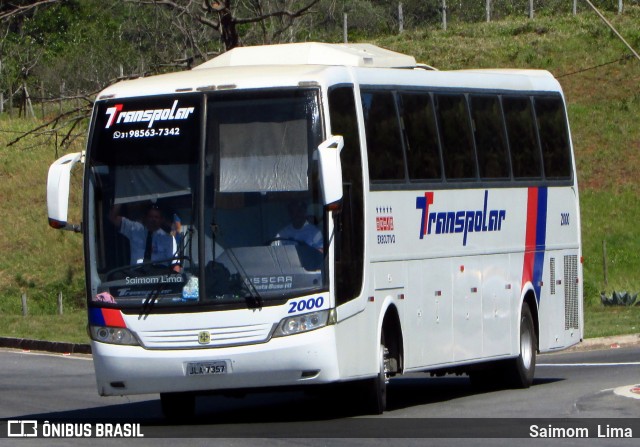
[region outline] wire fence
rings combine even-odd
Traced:
[[[540,14],[577,14],[591,9],[595,7],[609,14],[623,14],[627,8],[640,5],[640,0],[402,0],[389,2],[386,10],[382,11],[378,8],[355,7],[361,3],[367,3],[367,0],[355,0],[354,6],[345,9],[343,17],[343,38],[347,39],[347,28],[361,29],[364,22],[374,27],[376,23],[386,22],[389,31],[403,32],[405,29],[428,26],[439,26],[446,30],[451,22],[485,22],[498,21],[509,16],[520,16],[534,19]]]

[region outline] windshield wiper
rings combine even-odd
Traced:
[[[263,299],[248,276],[246,272],[237,258],[232,248],[225,248],[225,253],[228,253],[228,257],[231,262],[238,272],[240,276],[245,289],[248,294],[245,298],[250,298],[251,302],[250,307],[262,308],[264,300]]]
[[[177,251],[174,253],[174,257],[170,262],[177,261],[182,262],[186,260],[191,261],[191,256],[185,256],[185,252],[192,253],[191,249],[187,250],[191,245],[194,232],[193,228],[189,227],[186,234],[182,236],[180,243],[177,247]],[[182,265],[180,266],[183,268],[186,266]],[[173,267],[173,265],[170,266]]]

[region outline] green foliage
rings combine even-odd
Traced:
[[[343,6],[358,5],[357,9],[349,10],[349,39],[365,41],[415,56],[419,61],[444,69],[510,67],[547,69],[559,77],[567,99],[578,172],[584,263],[585,328],[587,337],[637,332],[640,327],[640,306],[602,306],[601,290],[640,290],[640,236],[636,223],[640,218],[640,184],[635,180],[640,166],[640,95],[637,81],[640,77],[639,61],[626,59],[603,66],[628,54],[626,49],[595,15],[581,6],[579,16],[571,16],[567,1],[536,2],[536,20],[526,18],[527,0],[494,0],[494,8],[512,12],[488,24],[481,18],[455,19],[446,32],[439,27],[438,0],[402,2],[413,23],[401,36],[395,32],[393,2],[359,0],[323,3],[284,39],[341,41]],[[9,119],[5,113],[0,119],[0,254],[0,334],[28,336],[23,331],[39,331],[29,320],[57,326],[56,297],[62,291],[66,312],[84,314],[84,279],[81,236],[47,228],[44,193],[48,165],[59,155],[44,136],[13,147],[5,146],[16,135],[34,127],[39,121]],[[62,5],[45,19],[24,18],[0,44],[1,69],[0,90],[12,79],[15,88],[23,63],[36,60],[47,63],[30,71],[32,75],[51,80],[57,90],[63,78],[69,89],[93,87],[118,75],[121,62],[127,74],[159,65],[170,58],[196,54],[168,24],[173,19],[157,8],[143,8],[118,1],[79,0]],[[640,4],[625,0],[625,15],[614,15],[618,2],[596,2],[636,47],[640,44]],[[79,222],[81,174],[73,174],[71,221]],[[217,36],[194,30],[209,51],[218,48]],[[26,320],[20,313],[20,297],[24,292],[28,295],[30,315]],[[78,339],[84,336],[83,317],[74,321]],[[252,42],[262,38],[254,26],[246,26]],[[606,244],[607,281],[604,276],[603,240]],[[447,1],[453,9],[472,1]],[[68,42],[57,33],[57,26],[64,27]],[[45,48],[25,45],[36,41],[46,42]],[[556,3],[558,15],[544,12]],[[70,150],[81,150],[84,143],[78,140]],[[73,12],[84,20],[68,20]],[[357,13],[367,18],[356,23]],[[62,341],[69,335],[52,335]]]
[[[27,316],[23,316],[17,313],[7,314],[6,313],[0,314],[0,335],[18,338],[24,338],[38,340],[56,341],[89,344],[89,337],[86,331],[87,319],[86,311],[70,310],[65,307],[63,315],[59,315],[54,313],[42,314],[34,314],[30,312]]]
[[[26,131],[35,124],[30,120],[11,120],[6,117],[0,118],[0,154],[0,212],[4,217],[0,222],[0,279],[0,314],[21,315],[21,295],[27,296],[30,315],[55,315],[57,311],[57,295],[62,292],[64,308],[69,311],[85,309],[84,284],[84,273],[81,236],[54,230],[47,226],[45,188],[48,165],[54,161],[56,155],[53,148],[42,150],[47,140],[39,136],[39,141],[29,141],[37,146],[7,147],[7,142],[17,133]],[[79,222],[80,210],[81,173],[74,171],[70,217]],[[77,142],[73,150],[81,150]]]
[[[633,306],[636,300],[638,293],[631,295],[629,292],[625,291],[620,292],[614,291],[611,296],[607,296],[605,292],[601,292],[601,301],[604,306]]]
[[[203,26],[198,18],[202,12],[199,2],[176,3],[187,8],[188,14],[160,4],[119,0],[61,0],[39,7],[29,14],[10,21],[0,22],[0,32],[3,37],[0,47],[0,91],[15,93],[25,81],[33,98],[39,96],[43,85],[45,98],[93,93],[119,77],[186,68],[191,63],[199,63],[222,51],[219,33],[211,27]],[[285,15],[273,14],[284,9],[295,11],[312,0],[260,0],[248,2],[231,2],[235,18],[250,18],[267,15],[266,20],[243,23],[238,26],[242,45],[315,40],[329,42],[340,42],[343,38],[343,13],[348,14],[348,37],[350,41],[369,40],[382,34],[393,34],[398,32],[398,1],[378,0],[321,0],[305,14],[292,20]],[[505,37],[503,44],[511,48],[507,62],[537,65],[545,68],[552,65],[545,57],[544,35],[553,31],[544,20],[548,18],[580,21],[581,33],[595,39],[610,39],[612,33],[597,20],[571,17],[571,0],[535,0],[534,5],[536,20],[528,20],[529,0],[491,0],[491,24],[485,25],[487,3],[483,0],[447,0],[447,19],[450,24],[471,34],[501,31]],[[442,17],[442,0],[403,0],[404,29],[415,36],[440,29]],[[531,38],[531,45],[526,51],[508,42],[508,36]],[[640,42],[640,29],[636,26],[624,29],[629,41],[637,47]],[[617,10],[617,0],[599,0],[594,3],[606,13]],[[632,15],[640,0],[625,0],[626,15]],[[594,14],[583,2],[579,2],[582,16]],[[218,16],[211,14],[206,19],[215,22]]]
[[[598,304],[598,307],[590,308],[585,314],[585,338],[603,337],[626,334],[633,334],[640,333],[640,306],[612,306],[606,307]]]
[[[582,219],[582,229],[583,251],[585,261],[583,266],[585,279],[584,284],[585,305],[592,308],[601,307],[600,292],[607,289],[628,290],[640,290],[640,282],[636,275],[640,265],[640,239],[634,222],[640,217],[640,206],[636,198],[636,193],[628,190],[619,193],[603,190],[598,191],[584,188],[580,195]],[[605,261],[607,276],[605,281]]]
[[[0,47],[1,74],[0,79],[0,91],[15,92],[18,86],[25,81],[32,95],[44,85],[46,98],[92,93],[104,87],[120,76],[138,75],[163,72],[174,65],[175,61],[194,56],[194,46],[204,53],[219,50],[216,34],[187,19],[176,18],[162,9],[119,0],[105,2],[101,0],[65,0],[42,7],[33,14],[10,23],[6,30],[0,29],[6,38]],[[180,28],[198,27],[202,29],[185,35]]]

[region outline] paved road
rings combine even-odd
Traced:
[[[385,437],[422,436],[436,433],[440,436],[528,436],[529,419],[523,426],[505,418],[528,418],[547,427],[547,418],[609,418],[613,421],[624,418],[640,419],[640,395],[630,391],[640,383],[640,346],[584,352],[571,352],[540,356],[534,384],[529,390],[503,390],[480,392],[471,387],[466,377],[427,378],[424,374],[413,374],[392,380],[389,390],[389,411],[378,417],[362,417],[347,405],[330,406],[331,401],[297,392],[249,395],[243,399],[215,396],[198,398],[197,419],[183,426],[169,426],[162,417],[157,396],[101,397],[96,393],[91,356],[70,356],[23,352],[15,350],[0,350],[0,419],[75,422],[139,423],[146,436],[197,437],[214,437],[305,438],[304,445],[333,445],[325,436],[354,437],[343,442],[353,445],[382,444]],[[259,438],[243,444],[237,439],[219,440],[218,445],[260,445]],[[277,442],[270,440],[268,445],[300,445],[292,440],[281,439]],[[597,440],[599,445],[624,445],[624,440]],[[0,427],[0,446],[6,431],[6,427]],[[152,445],[166,445],[162,439],[155,439]],[[492,440],[499,444],[514,440]],[[640,438],[639,425],[633,434]],[[58,445],[67,445],[71,440],[66,439]],[[367,443],[357,436],[370,438]],[[579,443],[566,445],[584,445],[584,439]],[[417,446],[426,444],[413,440]]]

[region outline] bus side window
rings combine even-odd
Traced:
[[[438,138],[435,117],[429,93],[423,93],[404,93],[400,94],[402,105],[402,116],[405,128],[407,147],[406,154],[410,181],[441,180],[441,163]]]
[[[509,162],[504,124],[499,99],[497,95],[470,95],[470,104],[472,117],[474,125],[474,133],[481,179],[506,179],[510,178]]]
[[[568,130],[566,122],[566,116],[562,101],[560,97],[535,97],[534,101],[542,151],[545,175],[547,179],[570,179],[572,170],[571,165],[571,155],[570,151]]]
[[[502,98],[512,163],[513,174],[516,179],[533,178],[542,178],[541,167],[540,152],[538,146],[534,120],[530,98],[528,96],[516,97],[510,97],[506,96]]]
[[[364,211],[362,165],[360,150],[360,144],[353,86],[332,88],[329,92],[329,110],[331,126],[331,134],[336,135],[342,135],[344,139],[344,147],[341,153],[341,159],[343,178],[343,203],[339,218],[341,227],[336,232],[336,258],[335,262],[336,300],[338,306],[361,295],[363,279],[364,240]]]
[[[461,94],[435,94],[437,109],[437,113],[440,129],[445,174],[446,180],[463,180],[476,179],[476,163],[471,126],[469,120],[465,96]]]
[[[393,91],[374,91],[372,92],[362,92],[362,100],[368,155],[369,174],[372,181],[400,181],[404,182],[405,176],[402,139]]]

